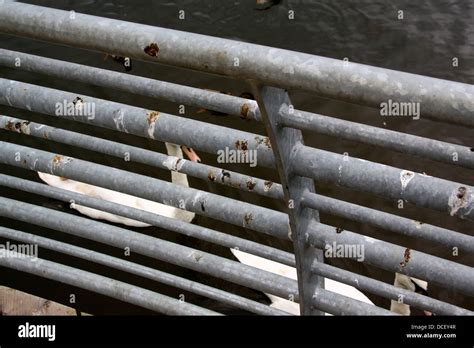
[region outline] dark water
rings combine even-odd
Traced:
[[[310,1],[284,0],[281,4],[266,11],[255,11],[253,1],[94,1],[44,1],[25,2],[84,13],[209,35],[222,37],[341,59],[346,57],[351,61],[472,84],[474,80],[474,1]],[[374,109],[327,100],[308,93],[291,92],[292,101],[296,108],[468,146],[474,146],[473,130],[427,121],[382,119]],[[347,152],[352,156],[474,185],[474,176],[468,170],[316,134],[306,134],[306,144],[339,153]],[[323,183],[316,183],[319,193],[372,207],[472,235],[472,224],[451,218],[445,214],[409,206],[402,210],[397,209],[396,203]],[[29,276],[21,276],[0,268],[1,281],[32,291],[64,302],[70,290],[82,295],[78,306],[83,310],[99,313],[144,313],[142,309],[118,304],[114,301],[57,285]],[[177,114],[177,106],[167,102],[11,70],[0,67],[0,76],[83,94]],[[208,74],[134,61],[132,74],[204,88],[240,93],[250,88],[246,83]],[[119,71],[123,68],[110,60],[104,61],[100,53],[47,44],[42,42],[0,35],[0,47]],[[396,236],[385,231],[322,214],[322,222],[432,253],[472,266],[474,262],[473,255],[461,255],[453,259],[445,250]],[[124,163],[89,152],[0,132],[1,139],[123,168]],[[44,251],[42,256],[108,275],[177,297],[182,291],[162,286],[80,261]],[[164,152],[164,145],[127,135],[54,119],[54,125]],[[262,299],[261,295],[224,282],[142,257],[134,256],[133,260],[252,297]],[[280,203],[224,187],[217,187],[190,177],[191,186],[279,210],[283,209]],[[61,239],[119,256],[117,250],[30,225],[2,220],[3,225]],[[291,246],[280,241],[270,240],[250,231],[200,216],[196,223],[290,250]],[[234,118],[195,113],[196,109],[187,108],[187,117],[263,134],[263,126]],[[233,257],[227,249],[188,239],[154,228],[139,231],[228,257]],[[61,203],[9,190],[2,190],[3,195],[57,209],[68,210]],[[431,286],[433,296],[460,304],[474,310],[474,302],[451,291]],[[336,263],[387,282],[393,282],[393,274],[375,268],[352,264]],[[53,118],[0,106],[1,113],[51,124]],[[226,168],[277,181],[277,173],[263,169],[251,172],[247,166],[227,165]],[[127,165],[125,169],[161,178],[170,178],[168,173],[143,166]],[[36,174],[0,165],[0,171],[36,180]],[[187,300],[218,310],[232,311],[187,293]],[[216,155],[200,154],[205,163],[216,165]],[[388,301],[373,297],[375,303],[387,305]],[[453,56],[459,58],[459,67],[452,67]],[[295,20],[287,20],[290,8],[295,14]],[[185,21],[178,18],[179,10],[185,10]],[[397,19],[399,9],[403,11],[404,20]]]

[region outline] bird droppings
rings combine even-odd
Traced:
[[[159,112],[157,111],[150,111],[148,112],[147,113],[147,121],[149,125],[150,125],[155,122],[156,122],[156,120],[159,116]]]
[[[158,44],[154,42],[152,43],[151,43],[147,46],[144,48],[144,52],[148,55],[152,57],[157,57],[159,50]]]
[[[248,225],[252,222],[253,218],[253,214],[250,213],[246,213],[244,216],[244,222],[245,222],[244,226],[247,225]]]
[[[411,249],[407,248],[406,248],[404,252],[404,258],[402,262],[400,262],[400,266],[403,268],[404,267],[410,262],[411,258]]]
[[[215,176],[213,171],[211,169],[208,173],[208,179],[212,182],[214,182],[216,180],[216,176]]]
[[[339,227],[336,227],[335,229],[337,234],[339,234],[344,231],[344,229]]]
[[[262,144],[268,148],[269,149],[273,148],[272,147],[270,141],[271,140],[267,137],[263,137],[257,136],[254,138],[257,144],[258,145],[262,145]]]
[[[402,170],[400,174],[400,178],[402,190],[404,190],[407,186],[410,181],[415,177],[415,173],[411,171],[403,170]]]
[[[226,182],[225,181],[225,177],[226,178],[230,179],[231,178],[231,174],[223,169],[221,172],[222,177],[221,178],[222,183]]]
[[[421,228],[424,223],[419,221],[413,220],[413,222],[415,226],[417,229],[421,229]]]
[[[249,109],[250,111],[249,105],[246,103],[245,103],[241,105],[240,110],[241,118],[245,120],[246,119],[248,119]]]
[[[237,150],[239,150],[244,151],[244,152],[248,150],[248,141],[244,140],[238,140],[235,142],[235,146]]]
[[[256,181],[253,178],[249,177],[246,182],[246,185],[249,191],[252,191],[256,185]]]
[[[474,194],[470,193],[469,188],[464,186],[460,186],[456,189],[452,191],[454,192],[450,195],[448,202],[448,206],[450,210],[450,215],[453,216],[458,213],[459,210],[463,210],[461,214],[457,214],[462,217],[467,214],[469,214],[474,207]]]
[[[180,171],[185,162],[185,160],[177,157],[171,156],[169,156],[166,160],[162,162],[163,166],[165,166],[168,170],[176,172]]]
[[[271,187],[272,189],[273,182],[271,181],[264,181],[264,191],[266,192],[270,191]]]
[[[147,121],[149,126],[148,127],[148,136],[152,139],[154,139],[154,135],[155,131],[156,121],[159,116],[159,112],[157,111],[151,111],[147,112]]]
[[[76,109],[80,109],[82,106],[84,102],[82,98],[78,96],[72,101],[72,102],[74,106]]]

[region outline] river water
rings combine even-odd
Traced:
[[[389,1],[385,0],[363,1],[310,1],[284,0],[278,5],[264,11],[255,10],[254,1],[99,1],[93,0],[71,1],[36,0],[25,2],[67,10],[260,44],[382,67],[472,84],[474,80],[474,2],[461,0],[437,1]],[[473,147],[473,130],[424,120],[381,118],[377,110],[326,99],[293,90],[290,94],[296,108],[345,119]],[[306,144],[339,153],[347,152],[352,156],[474,185],[474,176],[470,171],[356,143],[314,134],[305,134]],[[454,219],[445,214],[407,206],[401,211],[394,202],[323,183],[315,183],[319,193],[473,235],[472,224]],[[141,309],[70,288],[53,286],[51,282],[30,276],[19,276],[0,268],[1,281],[31,291],[33,283],[36,293],[64,302],[69,290],[81,294],[80,310],[98,313],[147,313]],[[162,101],[33,74],[27,74],[0,67],[0,76],[36,84],[177,114],[177,105]],[[133,74],[194,86],[239,94],[250,89],[247,83],[212,75],[165,66],[133,61]],[[119,71],[124,69],[111,59],[103,61],[103,54],[9,36],[0,36],[0,47]],[[123,162],[88,152],[0,132],[1,139],[123,168],[155,177],[169,179],[169,173],[143,166],[123,166]],[[440,255],[471,266],[474,262],[473,255],[450,256],[448,251],[395,236],[383,230],[321,214],[321,220],[325,223]],[[74,123],[52,121],[49,117],[0,106],[0,112],[164,152],[163,144]],[[183,291],[158,285],[77,260],[44,251],[43,256],[128,281],[177,297]],[[262,295],[225,282],[134,255],[133,261],[144,263],[260,300],[264,300]],[[213,186],[209,183],[190,178],[191,186],[279,210],[283,209],[280,203],[228,188]],[[263,126],[235,118],[196,113],[197,109],[187,108],[186,116],[208,122],[264,134]],[[289,250],[291,246],[276,240],[270,240],[250,231],[200,216],[199,224]],[[57,238],[120,256],[117,250],[76,238],[61,236],[56,232],[5,219],[3,225]],[[182,237],[154,228],[139,231],[228,257],[233,257],[227,249]],[[393,282],[393,274],[379,269],[341,261],[331,262],[388,282]],[[67,207],[55,201],[3,189],[1,194],[17,199],[67,211]],[[429,287],[436,298],[448,299],[474,310],[474,302],[449,290],[434,286]],[[226,168],[277,181],[277,173],[260,168],[255,171],[244,165],[227,165]],[[233,310],[196,296],[185,293],[189,301],[229,313]],[[33,180],[38,180],[35,174],[0,165],[0,172],[10,173]],[[205,163],[216,165],[216,155],[200,153]],[[375,303],[387,306],[389,302],[373,296]],[[288,18],[288,10],[294,11],[294,20]],[[458,59],[458,66],[452,66],[454,56]],[[179,11],[184,11],[185,20],[179,18]]]

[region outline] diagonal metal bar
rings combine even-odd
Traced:
[[[307,315],[322,315],[321,311],[316,310],[312,305],[313,297],[317,288],[324,288],[324,279],[309,272],[314,259],[324,263],[322,251],[311,247],[307,242],[307,229],[311,222],[319,220],[319,215],[317,211],[305,207],[300,203],[305,191],[315,192],[313,180],[295,175],[292,166],[291,157],[296,145],[303,143],[303,137],[300,130],[281,127],[279,110],[282,105],[292,105],[286,91],[276,88],[256,85],[254,89],[261,114],[271,141],[277,168],[283,188],[291,230],[290,239],[293,239],[297,270],[301,313]]]

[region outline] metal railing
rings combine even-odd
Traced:
[[[409,305],[441,314],[473,314],[470,310],[393,286],[360,274],[325,264],[323,254],[324,246],[334,244],[364,246],[364,263],[392,272],[404,273],[470,297],[474,296],[474,272],[472,267],[398,245],[327,225],[319,221],[319,211],[438,245],[445,249],[458,248],[460,253],[474,255],[474,238],[469,235],[321,195],[315,192],[314,181],[340,186],[394,200],[399,200],[468,220],[474,220],[474,188],[464,184],[306,146],[301,131],[308,131],[363,143],[470,169],[474,169],[474,152],[472,148],[361,124],[294,109],[285,88],[309,91],[322,96],[374,107],[389,98],[423,104],[423,117],[468,127],[474,126],[474,86],[240,42],[75,13],[14,2],[0,2],[0,32],[56,43],[248,80],[254,88],[254,100],[12,51],[0,49],[0,65],[5,67],[204,108],[240,117],[251,122],[263,122],[267,135],[255,134],[160,112],[8,79],[0,78],[0,104],[57,118],[56,103],[63,100],[71,102],[77,99],[95,106],[95,117],[69,116],[71,120],[159,141],[186,145],[211,154],[227,147],[243,152],[255,151],[259,166],[277,169],[281,184],[208,165],[185,160],[148,150],[7,115],[0,115],[0,129],[39,139],[69,145],[120,158],[127,152],[134,162],[181,173],[207,181],[286,202],[286,212],[281,212],[196,189],[180,186],[150,177],[46,151],[2,141],[0,163],[24,169],[48,173],[148,199],[294,243],[294,254],[215,230],[0,173],[0,185],[9,188],[105,211],[229,248],[235,248],[297,269],[297,281],[212,254],[103,223],[0,196],[0,216],[52,229],[119,248],[130,247],[134,252],[260,291],[299,302],[302,314],[395,314],[386,310],[325,290],[323,279],[329,278],[388,299],[400,300]],[[19,258],[0,258],[0,265],[83,288],[160,312],[172,314],[218,314],[210,310],[102,276],[46,260],[33,264]],[[74,256],[182,289],[258,314],[286,314],[280,310],[228,292],[148,267],[65,243],[0,226],[0,238],[36,243],[43,248]]]

